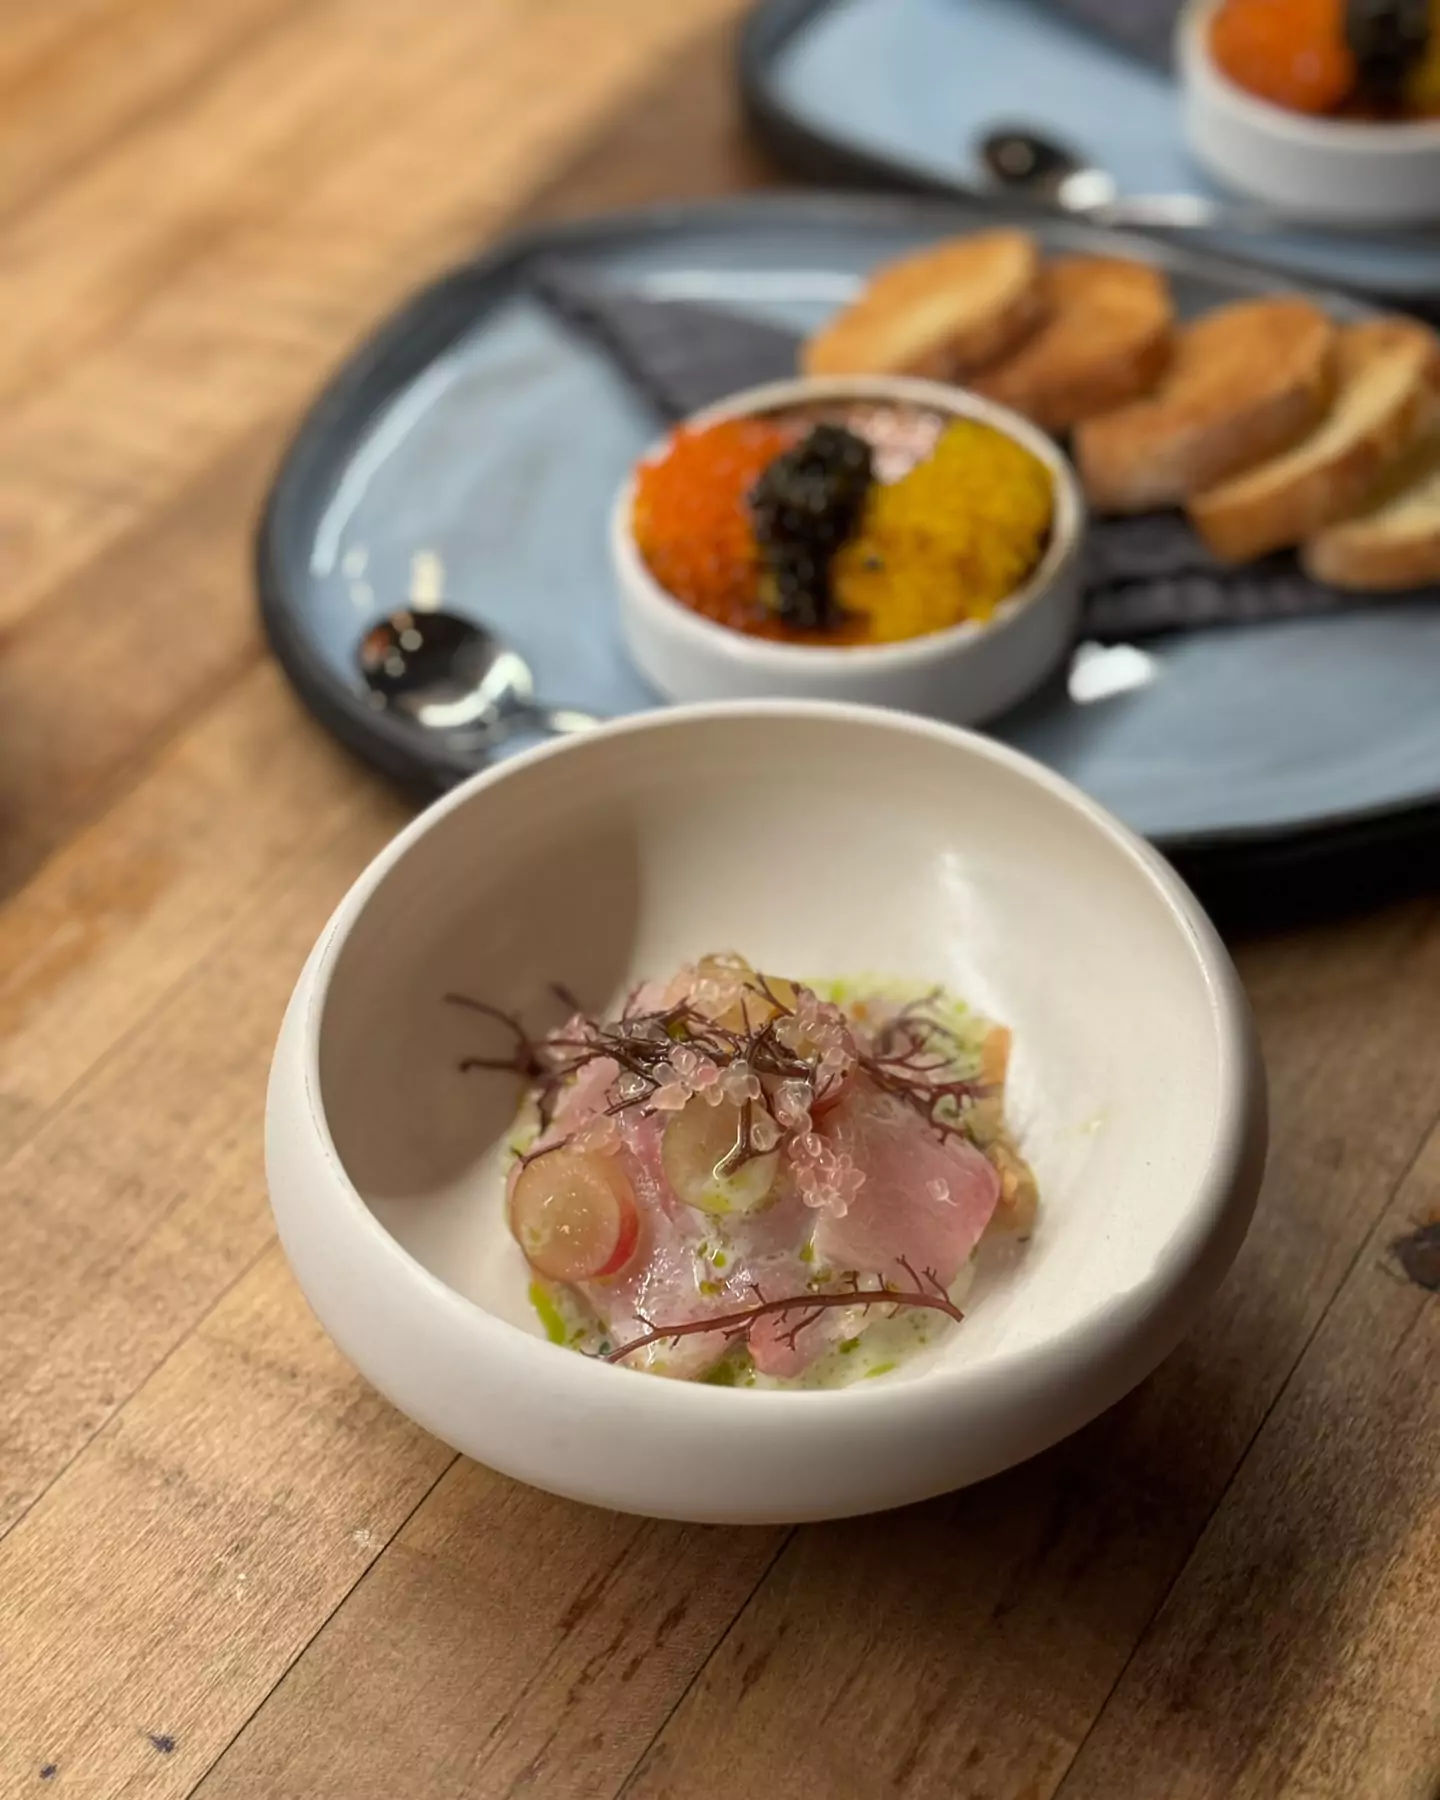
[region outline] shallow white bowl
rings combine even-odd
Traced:
[[[1209,50],[1209,26],[1221,0],[1191,0],[1177,26],[1177,58],[1181,74],[1186,135],[1197,160],[1219,181],[1231,189],[1294,214],[1300,220],[1409,225],[1440,219],[1440,120],[1390,124],[1322,119],[1290,112],[1247,93],[1220,71]]]
[[[526,1482],[615,1509],[712,1522],[804,1520],[894,1506],[977,1480],[1036,1452],[1088,1420],[1142,1378],[1178,1340],[1233,1258],[1249,1221],[1265,1150],[1264,1085],[1244,998],[1227,954],[1185,888],[1157,856],[1073,788],[1013,751],[948,727],[863,709],[762,703],[647,714],[529,754],[474,779],[421,816],[362,875],[322,935],[293,995],[272,1069],[266,1157],[275,1217],[296,1278],[341,1349],[394,1404],[454,1446]],[[1017,1260],[980,1276],[963,1322],[927,1358],[840,1392],[753,1391],[684,1384],[593,1361],[544,1341],[527,1303],[525,1267],[504,1226],[498,1149],[518,1097],[507,1078],[458,1071],[461,1057],[497,1047],[484,1021],[441,1003],[454,990],[534,1014],[557,979],[594,1007],[620,997],[636,979],[723,945],[793,975],[879,973],[947,985],[1015,1029],[1013,1114],[1043,1189],[1038,1233]]]
[[[638,551],[632,529],[634,477],[622,487],[611,516],[611,551],[626,642],[636,665],[664,696],[677,701],[786,697],[835,700],[901,708],[965,725],[1000,715],[1042,683],[1072,643],[1080,603],[1079,562],[1086,512],[1072,468],[1050,438],[1016,414],[965,390],[935,382],[888,377],[816,377],[777,382],[743,391],[687,421],[694,426],[791,405],[833,401],[907,402],[935,411],[984,421],[1009,434],[1046,463],[1055,481],[1056,510],[1051,545],[1030,581],[1002,604],[990,622],[962,624],[924,637],[881,646],[811,647],[756,639],[708,620],[678,602],[653,578]]]

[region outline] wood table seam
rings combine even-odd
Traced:
[[[1069,1759],[1049,1800],[1063,1800],[1075,1769],[1087,1745],[1101,1723],[1135,1661],[1151,1639],[1167,1603],[1193,1565],[1206,1536],[1217,1518],[1276,1412],[1292,1386],[1331,1313],[1372,1248],[1390,1210],[1422,1160],[1427,1147],[1440,1127],[1440,1109],[1436,1109],[1419,1135],[1414,1150],[1388,1188],[1370,1224],[1258,1420],[1211,1507],[1170,1580],[1164,1587]]]
[[[786,1531],[758,1578],[740,1603],[724,1630],[720,1632],[660,1722],[611,1796],[611,1800],[623,1800],[642,1771],[644,1763],[665,1733],[676,1714],[768,1582],[783,1556],[798,1534],[799,1526],[791,1526]],[[505,1800],[515,1794],[513,1783]]]
[[[535,1689],[545,1680],[561,1651],[561,1645],[557,1642],[544,1660],[537,1664],[508,1705],[508,1712],[512,1715],[520,1709]],[[601,1582],[597,1584],[597,1602],[612,1585],[650,1521],[637,1516],[634,1520],[634,1529],[625,1544],[613,1559]],[[472,1773],[481,1773],[489,1759],[488,1754],[472,1765]]]
[[[419,1510],[423,1507],[449,1473],[463,1458],[455,1451],[412,1506],[398,1522],[381,1547],[321,1618],[315,1628],[284,1665],[259,1700],[213,1757],[194,1784],[185,1790],[179,1800],[193,1800],[245,1732],[259,1717],[265,1707],[300,1663],[333,1619],[371,1576]]]
[[[115,1426],[132,1403],[183,1349],[274,1247],[276,1240],[273,1232],[258,1251],[213,1298],[206,1310],[193,1320],[95,1428],[54,1471],[28,1503],[6,1524],[0,1526],[0,1547],[39,1508],[58,1483],[89,1453],[104,1434]],[[156,1223],[156,1227],[178,1206],[183,1205],[186,1197],[181,1194]]]

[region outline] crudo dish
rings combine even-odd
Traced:
[[[1024,1240],[1032,1233],[1038,1196],[1033,1174],[1006,1128],[1003,1104],[1010,1035],[940,990],[910,991],[876,980],[806,984],[760,972],[736,953],[708,954],[665,979],[640,982],[608,1017],[589,1014],[569,993],[557,993],[563,1022],[537,1035],[516,1016],[464,995],[447,997],[500,1029],[494,1053],[467,1056],[464,1068],[525,1081],[506,1185],[507,1223],[531,1270],[530,1298],[551,1341],[647,1372],[726,1385],[840,1386],[886,1375],[932,1341],[947,1320],[957,1324],[982,1240]]]
[[[1242,992],[1225,952],[1189,893],[1160,859],[1074,789],[1013,751],[934,722],[833,705],[753,702],[647,714],[514,759],[455,790],[397,837],[343,900],[301,975],[275,1055],[267,1115],[267,1164],[277,1225],[299,1283],[338,1345],[393,1403],[451,1444],[506,1473],[570,1497],[623,1510],[714,1522],[801,1520],[889,1508],[985,1477],[1072,1431],[1144,1377],[1194,1319],[1244,1237],[1264,1159],[1264,1085]],[[571,1163],[542,1181],[546,1133]],[[625,1272],[655,1275],[653,1291],[622,1290]]]

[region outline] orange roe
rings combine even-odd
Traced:
[[[637,545],[653,577],[676,599],[720,623],[747,628],[759,604],[759,555],[746,502],[749,491],[772,460],[800,440],[804,428],[797,423],[745,416],[698,429],[678,428],[659,457],[638,466],[632,520]]]
[[[1345,38],[1345,0],[1226,0],[1211,25],[1211,52],[1217,64],[1231,80],[1250,93],[1283,108],[1307,114],[1327,114],[1339,108],[1355,88],[1358,70]]]

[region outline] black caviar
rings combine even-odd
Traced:
[[[830,579],[830,560],[857,528],[865,499],[874,479],[872,451],[867,441],[840,424],[816,424],[801,442],[772,461],[751,490],[747,501],[766,579],[761,596],[784,623],[806,629],[822,629],[834,623],[837,611]]]
[[[1425,57],[1432,28],[1430,0],[1347,0],[1345,11],[1345,39],[1358,67],[1361,92],[1382,105],[1396,105],[1409,72]]]

